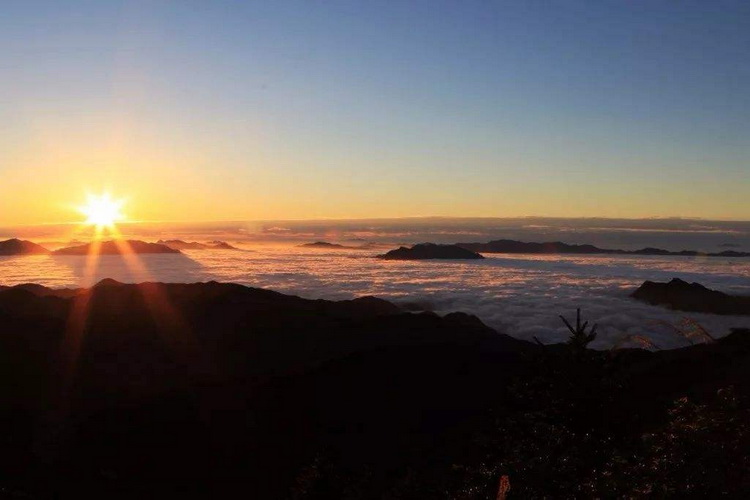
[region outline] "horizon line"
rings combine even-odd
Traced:
[[[352,218],[340,217],[296,218],[262,219],[242,219],[238,218],[193,220],[183,219],[156,219],[120,221],[117,225],[144,224],[206,224],[229,223],[259,223],[282,222],[312,222],[371,221],[424,220],[435,219],[460,220],[483,220],[538,219],[571,220],[610,220],[633,221],[666,221],[670,220],[716,222],[750,222],[750,219],[740,218],[710,218],[690,216],[655,216],[633,217],[585,216],[559,216],[537,215],[513,216],[455,216],[433,215],[416,215],[414,216],[386,217],[356,217]],[[31,223],[1,224],[0,227],[7,228],[23,228],[53,226],[77,226],[82,222],[53,222]]]

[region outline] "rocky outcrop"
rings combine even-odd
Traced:
[[[667,283],[661,283],[649,281],[645,281],[631,296],[636,299],[655,305],[666,306],[670,308],[684,311],[728,315],[750,315],[750,296],[735,296],[709,289],[698,283],[688,283],[676,277]]]

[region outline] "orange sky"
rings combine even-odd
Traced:
[[[304,11],[274,2],[199,2],[187,10],[172,2],[72,2],[44,1],[44,9],[25,1],[6,6],[0,20],[0,226],[76,222],[87,192],[107,192],[129,200],[123,211],[131,220],[177,220],[181,221],[393,217],[420,216],[691,217],[750,220],[750,126],[747,44],[750,33],[732,10],[662,4],[645,7],[640,16],[628,3],[587,5],[585,15],[573,6],[511,2],[435,5],[431,2],[358,3],[347,7],[325,2],[305,3]]]

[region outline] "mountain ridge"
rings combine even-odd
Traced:
[[[426,243],[421,243],[408,247],[402,246],[398,248],[376,257],[386,260],[439,260],[443,259],[458,260],[479,260],[485,258],[480,254],[457,245]]]
[[[567,244],[559,241],[538,243],[534,242],[524,242],[516,240],[500,239],[490,241],[486,243],[475,242],[469,243],[456,243],[457,246],[480,253],[559,254],[595,254],[618,255],[693,256],[724,257],[750,257],[750,252],[741,252],[730,250],[719,252],[702,252],[690,250],[672,251],[651,247],[646,247],[636,250],[605,249],[589,244]]]
[[[0,241],[0,256],[24,255],[49,254],[49,250],[42,246],[27,240],[23,240],[16,238],[11,238],[11,239]]]
[[[106,278],[90,288],[58,290],[31,284],[0,288],[0,402],[0,420],[8,437],[0,449],[1,487],[21,498],[233,498],[238,488],[256,498],[338,498],[355,496],[422,498],[441,491],[453,499],[469,488],[493,499],[504,468],[487,471],[487,464],[507,463],[514,491],[521,497],[560,498],[573,491],[617,492],[626,497],[655,481],[671,491],[687,492],[683,477],[701,469],[703,492],[742,491],[748,446],[741,440],[744,410],[731,399],[750,396],[750,331],[738,331],[714,342],[668,351],[651,352],[637,349],[593,351],[565,345],[541,346],[504,336],[467,314],[407,314],[388,301],[371,297],[342,301],[312,300],[232,283],[126,284]],[[690,431],[683,436],[673,421],[675,403],[697,401],[697,423],[683,412],[677,415]],[[562,471],[533,457],[557,457],[561,454]],[[667,460],[671,453],[689,451],[690,462]],[[664,468],[654,472],[640,466],[659,462]],[[703,431],[702,424],[718,419],[716,426]],[[616,469],[606,469],[615,457]],[[662,452],[662,438],[670,445]]]
[[[710,289],[698,283],[689,283],[678,278],[673,278],[670,282],[664,283],[646,281],[636,290],[630,296],[653,305],[667,306],[673,309],[685,311],[727,315],[750,315],[750,296],[731,295],[718,291]]]
[[[52,254],[60,256],[67,255],[89,255],[93,253],[101,255],[144,254],[180,254],[180,251],[161,244],[145,242],[140,240],[110,240],[99,242],[93,242],[81,245],[69,247],[65,247],[54,251]]]

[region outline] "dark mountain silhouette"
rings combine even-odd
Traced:
[[[73,297],[79,293],[81,289],[53,289],[38,284],[30,283],[8,286],[0,285],[0,291],[13,289],[14,290],[25,290],[37,296],[42,297],[50,296],[66,298]]]
[[[390,246],[382,243],[366,242],[360,245],[346,245],[321,241],[317,241],[315,242],[306,243],[297,245],[302,248],[324,249],[335,250],[343,249],[350,250],[368,250],[384,248],[388,248]],[[363,239],[353,239],[350,241],[366,241]]]
[[[470,250],[454,245],[447,245],[428,243],[416,244],[410,248],[402,246],[377,257],[388,260],[417,260],[440,259],[483,259],[483,256]]]
[[[204,250],[211,249],[232,250],[236,250],[237,248],[224,241],[213,241],[205,243],[197,242],[189,242],[177,239],[171,239],[169,240],[158,240],[157,244],[166,246],[173,249],[180,250]]]
[[[18,255],[41,254],[47,254],[51,252],[49,250],[39,245],[29,241],[14,238],[3,241],[0,241],[0,256]]]
[[[299,247],[307,248],[330,249],[346,249],[357,248],[323,241],[317,241],[315,242],[300,244]]]
[[[77,246],[62,248],[53,252],[54,255],[88,255],[94,252],[103,255],[119,255],[124,253],[145,254],[158,253],[156,254],[168,253],[180,253],[178,249],[173,249],[163,244],[151,243],[136,240],[112,241],[101,242],[100,244],[92,243]]]
[[[708,254],[708,256],[733,257],[746,257],[750,256],[750,253],[746,252],[730,251],[724,251],[714,254]]]
[[[636,350],[596,352],[559,345],[545,347],[507,338],[467,314],[406,314],[393,304],[373,297],[338,302],[309,300],[260,289],[220,283],[126,285],[107,279],[89,289],[58,291],[31,285],[0,289],[0,437],[0,485],[5,496],[24,498],[230,498],[240,494],[254,498],[495,498],[500,477],[507,475],[517,498],[562,498],[586,492],[593,496],[633,497],[646,490],[687,497],[699,472],[701,496],[743,496],[747,491],[750,454],[746,397],[750,394],[750,332],[737,332],[715,343],[659,353]]]
[[[581,254],[606,253],[610,251],[600,249],[592,245],[570,245],[560,242],[534,243],[529,243],[512,240],[496,240],[486,243],[459,243],[456,245],[476,252],[497,253],[574,253]]]
[[[208,246],[213,249],[235,250],[239,249],[226,242],[218,240],[217,240],[207,242]]]
[[[735,296],[709,289],[698,283],[688,283],[680,279],[675,278],[667,283],[659,283],[646,280],[631,296],[637,299],[655,305],[667,306],[673,309],[694,312],[700,312],[716,314],[750,315],[750,296]]]
[[[485,243],[458,243],[456,245],[476,252],[489,253],[512,253],[539,254],[600,254],[633,255],[682,256],[738,257],[750,257],[750,253],[745,252],[725,251],[714,253],[709,253],[687,250],[676,252],[656,248],[648,247],[637,250],[630,251],[615,249],[602,249],[590,244],[578,245],[559,242],[548,242],[542,243],[524,242],[512,240],[495,240]]]

